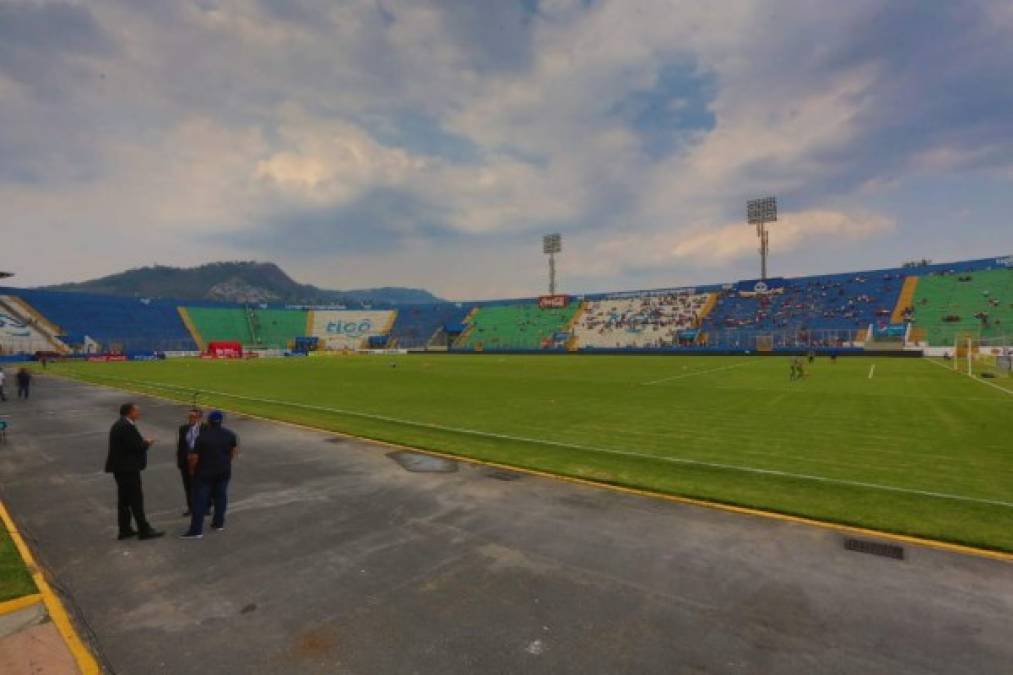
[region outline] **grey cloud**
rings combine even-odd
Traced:
[[[373,253],[400,247],[407,239],[420,238],[435,240],[451,236],[441,224],[447,220],[441,210],[403,191],[387,188],[375,188],[346,204],[312,207],[291,204],[275,207],[249,230],[224,235],[210,234],[210,239],[270,255],[272,251],[313,257],[339,254]]]
[[[461,2],[457,0],[433,0],[434,4],[442,9],[442,14],[449,33],[470,57],[469,65],[478,72],[523,71],[530,67],[533,58],[532,23],[538,19],[537,0],[497,0],[493,2]]]
[[[63,88],[71,84],[73,79],[95,77],[90,71],[73,61],[76,56],[109,55],[113,50],[113,43],[98,24],[87,6],[58,3],[15,2],[0,3],[0,71],[33,90],[36,95],[48,98],[63,99]]]
[[[925,4],[911,1],[887,4],[857,20],[836,42],[836,47],[814,62],[812,76],[828,75],[865,64],[877,70],[874,88],[863,94],[862,111],[854,121],[861,132],[852,143],[814,157],[824,166],[833,167],[824,175],[814,177],[799,200],[846,192],[876,177],[892,178],[909,172],[916,157],[935,148],[953,147],[967,157],[958,170],[1013,165],[1013,77],[1013,40],[993,30],[982,3]]]
[[[116,53],[115,45],[86,6],[62,3],[10,2],[0,4],[0,77],[6,76],[16,83],[8,95],[0,98],[0,183],[38,184],[62,180],[87,180],[100,174],[100,164],[93,147],[94,139],[89,128],[88,113],[81,101],[104,87],[103,74],[94,60],[110,57]]]
[[[686,200],[716,205],[698,210],[740,218],[742,194],[765,184],[793,185],[779,196],[794,210],[847,198],[866,180],[909,176],[914,160],[929,149],[951,147],[965,153],[960,169],[1008,166],[1013,156],[1013,41],[992,29],[980,3],[856,2],[852,3],[761,3],[751,34],[715,61],[743,63],[741,80],[723,80],[683,43],[645,56],[623,44],[599,54],[594,78],[575,78],[560,85],[576,91],[552,91],[518,125],[518,137],[546,138],[545,143],[512,155],[558,181],[562,198],[582,202],[570,222],[525,223],[522,234],[460,235],[449,227],[450,215],[470,197],[451,192],[429,202],[408,191],[369,187],[350,203],[324,206],[274,200],[258,192],[250,199],[263,207],[246,221],[221,224],[232,234],[208,234],[216,247],[306,257],[376,254],[420,239],[450,247],[481,246],[521,250],[534,228],[560,228],[568,238],[596,238],[610,230],[633,237],[653,227],[680,228],[684,204],[672,208],[671,223],[636,222],[637,203],[660,160],[687,151],[680,130],[701,136],[728,122],[713,114],[713,98],[733,87],[744,106],[758,100],[790,113],[792,105],[841,74],[866,65],[877,72],[854,121],[855,135],[847,144],[809,150],[805,156],[757,161],[728,180],[714,181]],[[407,24],[415,2],[379,0],[335,5],[327,0],[262,0],[242,7],[250,22],[211,21],[217,1],[114,0],[73,3],[0,2],[0,75],[14,80],[27,96],[0,101],[0,188],[52,188],[56,200],[61,181],[101,183],[108,174],[102,152],[116,144],[141,154],[187,119],[206,118],[224,130],[254,130],[272,151],[285,152],[280,109],[289,104],[304,112],[307,120],[355,120],[382,143],[455,166],[475,167],[505,151],[478,133],[467,138],[453,133],[449,119],[484,93],[530,77],[545,37],[572,33],[541,30],[581,18],[584,8],[547,18],[536,2],[429,0],[440,12],[436,28]],[[634,95],[629,102],[607,100],[633,87],[613,84],[630,72],[664,71],[666,60],[686,76]],[[621,126],[643,140],[643,152],[613,157],[583,141]],[[637,286],[677,271],[632,264],[616,283]],[[686,88],[695,108],[666,108]],[[562,93],[587,103],[568,108],[551,105]],[[226,177],[240,184],[256,169],[252,166]],[[111,36],[129,32],[134,41],[118,45]],[[144,54],[129,54],[133,44],[143,44]],[[186,185],[171,199],[186,200]],[[701,268],[693,278],[718,273]],[[658,180],[679,182],[675,172]],[[621,64],[612,70],[604,55]],[[350,14],[349,26],[335,23]]]

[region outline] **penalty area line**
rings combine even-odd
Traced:
[[[953,501],[982,504],[1013,509],[1013,502],[975,497],[874,483],[768,469],[727,464],[685,458],[669,457],[632,451],[599,447],[456,427],[343,409],[208,390],[196,390],[192,387],[184,387],[165,383],[145,382],[109,376],[97,377],[147,388],[182,391],[188,393],[196,391],[206,394],[241,400],[342,415],[449,433],[517,442],[615,456],[620,456],[685,466],[692,466],[751,474],[873,490]]]
[[[721,371],[748,365],[748,361],[720,367],[680,374],[651,381],[640,383],[644,386],[648,386],[695,376]]]
[[[868,375],[868,379],[872,379],[874,374],[876,365],[872,364]]]

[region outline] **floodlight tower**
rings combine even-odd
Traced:
[[[777,221],[777,206],[776,197],[771,196],[747,201],[747,222],[756,226],[757,235],[759,240],[759,250],[761,258],[761,280],[767,280],[767,258],[769,251],[769,239],[766,224]]]
[[[549,255],[549,295],[555,295],[556,289],[555,254],[561,252],[561,235],[558,233],[548,234],[543,236],[543,253]]]

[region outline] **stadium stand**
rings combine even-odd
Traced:
[[[55,336],[58,331],[57,327],[51,325],[26,304],[11,296],[0,295],[0,354],[29,354],[37,352],[53,351],[64,353],[68,351],[68,347]]]
[[[289,348],[294,342],[295,338],[306,334],[307,322],[307,312],[302,310],[282,309],[253,309],[251,315],[254,337],[254,345],[271,348],[282,349]]]
[[[670,347],[679,343],[679,332],[697,327],[701,314],[710,294],[693,294],[675,293],[653,294],[646,293],[627,297],[586,301],[583,310],[574,323],[573,330],[577,348],[659,348]]]
[[[751,280],[717,286],[589,295],[563,308],[540,308],[537,299],[517,299],[470,303],[437,303],[405,306],[399,310],[312,310],[262,306],[249,307],[206,301],[186,302],[0,287],[0,352],[137,352],[197,351],[212,341],[238,342],[245,347],[285,349],[300,339],[303,349],[314,341],[323,349],[356,349],[365,347],[446,348],[455,350],[642,349],[704,348],[753,350],[786,347],[857,346],[869,349],[896,349],[912,343],[948,347],[959,334],[992,339],[1013,335],[1013,255],[940,264],[921,262],[900,268],[786,279]]]
[[[455,343],[454,348],[486,351],[501,350],[534,350],[551,348],[565,342],[569,337],[569,325],[579,307],[579,303],[571,303],[565,308],[542,308],[535,302],[528,303],[482,306],[466,319],[467,329]]]
[[[175,301],[111,296],[95,294],[7,288],[0,290],[4,295],[13,297],[29,306],[40,317],[44,317],[57,331],[57,336],[78,336],[96,341],[103,350],[129,352],[195,350],[196,345],[180,319]]]
[[[320,349],[333,350],[367,348],[370,336],[385,336],[389,334],[394,323],[397,312],[389,310],[316,310],[310,312],[306,320],[307,335],[319,338]]]
[[[768,280],[769,292],[755,293],[756,282],[742,282],[721,292],[713,309],[702,323],[711,345],[727,345],[729,338],[740,344],[742,335],[782,332],[821,331],[856,332],[867,329],[869,325],[888,326],[905,277],[898,269],[876,272],[829,275],[790,279]]]
[[[195,307],[191,306],[184,309],[203,343],[223,341],[228,342],[238,342],[245,346],[254,345],[254,339],[250,320],[246,308],[210,307]]]
[[[186,329],[195,343],[199,351],[204,352],[206,348],[207,344],[199,333],[187,308],[182,306],[178,306],[177,311]]]
[[[306,335],[307,323],[307,314],[306,310],[247,307],[190,307],[179,307],[179,313],[184,324],[195,334],[194,339],[202,347],[210,342],[223,341],[238,342],[247,348],[286,349],[292,346],[296,338]]]
[[[905,277],[898,299],[891,316],[891,324],[898,324],[903,323],[910,319],[910,308],[913,307],[914,299],[917,288],[919,277],[913,275]]]
[[[939,272],[920,277],[908,315],[930,346],[951,346],[958,335],[969,335],[980,338],[996,338],[1013,334],[1013,268],[956,272]]]
[[[440,336],[448,325],[452,326],[463,322],[470,308],[457,303],[437,303],[439,304],[410,305],[399,310],[390,334],[389,347],[412,348],[424,347],[441,341]]]

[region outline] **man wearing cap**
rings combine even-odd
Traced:
[[[187,422],[179,427],[177,445],[177,465],[180,471],[185,497],[186,508],[183,515],[188,516],[192,515],[193,506],[192,497],[192,478],[188,458],[189,454],[195,451],[197,439],[203,428],[201,422],[203,415],[201,409],[193,408],[188,413]]]
[[[220,531],[224,529],[224,522],[227,500],[227,490],[231,475],[231,464],[239,454],[238,439],[235,433],[223,426],[224,414],[216,409],[207,416],[208,425],[198,435],[194,450],[188,454],[188,461],[193,475],[192,490],[192,501],[193,505],[190,528],[180,537],[184,539],[199,539],[203,537],[203,521],[210,501],[214,503],[214,512],[211,525],[213,530]]]

